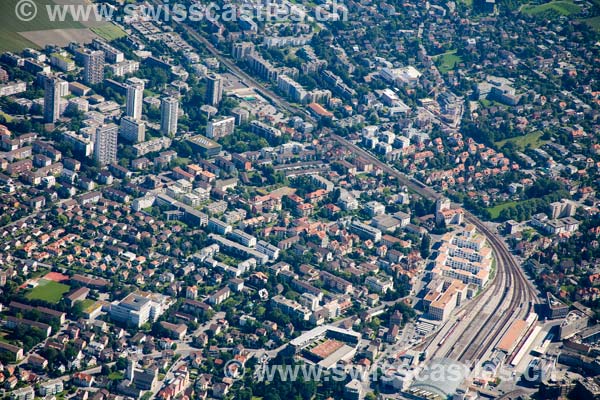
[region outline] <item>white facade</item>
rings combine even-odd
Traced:
[[[242,231],[238,229],[234,229],[231,235],[231,238],[241,244],[248,247],[255,247],[257,243],[257,239],[253,236]]]
[[[133,73],[139,70],[139,61],[127,60],[109,66],[109,70],[110,69],[113,75],[118,77]]]
[[[235,126],[235,117],[225,117],[215,121],[210,121],[207,126],[206,131],[206,137],[213,139],[217,139],[226,136],[234,132]]]
[[[214,106],[218,106],[221,101],[223,92],[223,78],[216,74],[210,74],[206,76],[207,81],[206,96],[206,101],[208,105]]]
[[[102,82],[104,78],[104,71],[105,59],[104,52],[99,50],[91,51],[87,50],[83,55],[84,74],[83,77],[85,83],[92,84],[97,84]]]
[[[163,296],[163,299],[156,299],[151,295],[144,295],[136,293],[131,293],[118,303],[111,305],[110,312],[111,319],[133,326],[140,327],[147,322],[155,322],[164,312],[170,305],[165,299],[169,299]]]
[[[11,82],[3,84],[0,85],[0,97],[13,95],[16,94],[24,92],[27,90],[27,86],[25,82],[21,81],[14,81],[16,82]]]
[[[261,253],[266,255],[273,261],[274,261],[278,258],[280,250],[279,248],[269,243],[262,240],[261,240],[256,243],[258,244],[257,245],[256,250]]]
[[[97,128],[96,133],[94,149],[94,159],[101,165],[105,165],[113,163],[117,160],[117,146],[118,126],[114,124],[109,124]]]
[[[136,78],[129,78],[127,81],[127,90],[126,111],[126,115],[131,117],[135,119],[141,119],[142,114],[143,96],[145,85],[144,81],[140,79]]]
[[[172,97],[168,97],[161,100],[161,128],[160,130],[162,134],[168,136],[173,134],[174,135],[177,131],[178,119],[179,107],[179,103],[177,99]]]

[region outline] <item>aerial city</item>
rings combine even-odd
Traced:
[[[600,0],[0,0],[0,400],[188,400],[563,399],[600,400]]]

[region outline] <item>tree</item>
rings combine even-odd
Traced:
[[[76,318],[80,318],[83,316],[84,308],[84,303],[81,301],[79,301],[75,303],[71,309],[71,314]]]
[[[68,218],[63,214],[61,214],[57,216],[57,222],[62,226],[68,225],[67,224],[68,222]]]
[[[254,313],[257,319],[262,320],[264,317],[266,310],[266,308],[262,306],[258,306]]]
[[[421,251],[421,257],[424,259],[428,258],[430,254],[430,247],[431,237],[427,234],[425,234],[422,239],[421,242],[420,253]]]
[[[118,370],[123,370],[127,368],[127,359],[124,357],[120,357],[116,360],[115,367]]]
[[[0,217],[0,226],[2,226],[6,225],[11,222],[11,218],[10,215],[6,214],[5,214]]]
[[[251,389],[249,388],[244,388],[239,391],[236,397],[241,400],[252,400],[253,396],[253,393]]]

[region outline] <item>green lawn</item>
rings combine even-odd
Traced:
[[[121,372],[117,371],[113,371],[108,375],[108,379],[111,381],[119,381],[123,379],[124,378],[124,374]]]
[[[7,114],[4,112],[0,110],[0,116],[4,117],[4,119],[8,122],[12,121],[13,118],[8,114]]]
[[[10,341],[5,337],[7,336],[11,333],[5,330],[0,330],[0,342],[5,343],[9,343],[10,345]]]
[[[598,32],[600,32],[600,16],[589,18],[580,20],[590,26],[590,27]]]
[[[84,311],[88,311],[88,309],[96,303],[96,301],[91,299],[86,299],[81,301],[82,304],[82,308],[80,308]]]
[[[578,5],[575,4],[571,1],[559,0],[561,1],[553,1],[548,3],[537,5],[526,4],[521,7],[521,12],[525,14],[536,16],[537,15],[544,14],[550,11],[553,11],[563,16],[567,16],[579,13],[581,9]]]
[[[456,65],[462,61],[461,57],[456,54],[457,50],[452,50],[445,53],[431,57],[435,59],[435,61],[440,73],[446,73],[450,71],[455,69]]]
[[[488,207],[487,209],[489,212],[492,219],[494,219],[498,218],[500,214],[504,209],[509,208],[519,203],[515,201],[510,201],[508,202],[502,203],[492,207]]]
[[[506,108],[507,106],[503,104],[493,100],[491,100],[484,98],[485,99],[480,99],[479,101],[483,107],[489,108],[490,107],[495,106],[503,108]]]
[[[123,37],[127,35],[121,28],[116,25],[112,23],[108,23],[98,27],[91,27],[90,30],[101,37],[108,41],[111,41]]]
[[[34,0],[38,11],[35,18],[31,21],[27,22],[23,21],[16,17],[16,7],[20,0],[0,0],[0,51],[20,51],[24,48],[29,47],[36,48],[35,44],[18,34],[18,32],[36,31],[50,29],[54,29],[85,28],[81,23],[73,21],[70,15],[65,22],[51,22],[46,11],[46,5],[56,4],[51,0]],[[23,11],[29,11],[24,8]]]
[[[538,148],[548,142],[540,138],[544,135],[541,131],[536,131],[522,136],[511,138],[496,142],[496,145],[501,149],[506,143],[511,142],[516,144],[521,151],[522,151],[528,147],[534,148]]]
[[[37,286],[29,291],[26,296],[27,299],[32,300],[40,300],[55,304],[59,302],[62,298],[64,294],[68,292],[71,288],[68,285],[44,279],[40,279]]]

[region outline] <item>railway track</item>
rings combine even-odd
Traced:
[[[514,287],[512,295],[505,310],[500,310],[506,300],[510,291],[505,291],[493,313],[489,315],[479,331],[462,349],[456,359],[459,361],[471,364],[482,358],[485,354],[504,334],[513,320],[526,317],[532,311],[533,303],[539,300],[536,291],[530,284],[514,259],[500,239],[490,231],[488,227],[469,213],[467,220],[477,226],[480,231],[485,234],[497,257],[497,266],[500,271],[500,265],[504,265],[510,273],[507,276],[507,287]]]
[[[470,223],[476,226],[480,232],[486,236],[494,253],[501,255],[513,273],[517,274],[517,281],[524,286],[523,288],[533,301],[537,302],[540,300],[536,290],[528,280],[525,274],[519,266],[517,262],[504,243],[498,236],[491,232],[490,228],[468,211],[465,211],[465,219]]]
[[[527,298],[533,294],[537,299],[534,291],[506,247],[495,234],[490,231],[482,222],[471,214],[466,211],[465,216],[468,221],[476,226],[480,232],[486,236],[496,257],[497,263],[497,276],[486,290],[502,290],[503,285],[497,286],[498,275],[504,275],[504,264],[505,262],[508,279],[513,280],[519,293],[524,289]],[[225,56],[193,28],[184,23],[181,25],[188,35],[205,46],[209,52],[219,59],[233,74],[243,81],[250,84],[262,95],[279,107],[293,114],[301,113],[311,120],[315,120],[304,110],[295,108],[288,102],[266,87],[241,69]],[[410,178],[376,158],[368,152],[335,134],[331,133],[332,138],[345,146],[352,148],[355,152],[372,161],[390,175],[395,177],[413,191],[423,197],[435,200],[439,198],[440,194],[418,181]],[[497,317],[492,312],[466,349],[470,349],[462,353],[459,358],[467,355],[480,353],[480,349],[487,343],[485,337],[489,336],[493,338],[498,334],[500,326],[508,322],[511,317],[504,317],[495,321]],[[509,310],[513,309],[521,300],[521,295],[512,297]],[[507,296],[505,292],[498,304],[499,308]],[[157,0],[153,0],[154,3],[161,3]],[[473,346],[475,351],[470,350]],[[490,299],[496,298],[492,295]]]
[[[495,311],[499,305],[493,303],[500,294],[500,290],[507,287],[507,278],[503,269],[498,269],[493,279],[483,290],[478,296],[479,301],[470,301],[460,308],[460,312],[464,313],[464,319],[470,318],[465,326],[462,330],[463,334],[457,339],[462,341],[460,347],[458,342],[443,354],[440,354],[443,348],[442,344],[438,342],[438,346],[430,355],[431,359],[439,355],[445,358],[452,358],[453,354],[456,357],[462,348],[466,348],[470,339],[464,335],[464,332],[475,332],[480,328],[477,326],[481,324],[481,320],[472,318],[475,314],[482,315],[485,313],[486,318],[494,314],[490,310],[493,306]],[[452,339],[453,333],[450,334],[442,340]],[[461,322],[464,326],[464,322],[460,321],[459,325]]]
[[[463,345],[459,346],[460,350],[455,358],[459,361],[469,364],[474,364],[484,356],[486,352],[503,334],[509,325],[511,320],[517,317],[520,313],[521,303],[524,295],[521,282],[514,280],[514,275],[506,273],[505,280],[506,287],[493,310],[486,316],[485,320],[477,331],[477,334],[470,338],[468,342]],[[509,299],[509,304],[503,309],[507,299]],[[497,286],[497,292],[500,292],[500,286]],[[471,332],[468,328],[466,332]]]
[[[480,359],[502,336],[512,321],[522,316],[526,316],[531,310],[533,303],[539,300],[537,293],[502,240],[484,223],[465,209],[465,220],[473,225],[486,237],[496,259],[496,276],[485,290],[493,292],[481,309],[491,306],[493,308],[483,321],[474,318],[463,332],[462,336],[468,340],[458,342],[445,356],[461,361],[473,363]],[[415,193],[426,198],[437,200],[441,195],[420,182],[409,177],[378,159],[368,152],[355,144],[331,132],[330,137],[350,149],[355,153],[370,160],[385,172],[397,179]],[[476,299],[466,310],[473,310],[480,306]],[[509,297],[510,291],[505,291],[506,287],[512,288],[513,292]],[[499,295],[500,299],[494,304],[495,300]]]
[[[459,340],[456,344],[445,356],[461,361],[473,363],[482,358],[485,354],[502,336],[512,321],[531,312],[532,304],[539,301],[539,297],[512,255],[500,238],[479,219],[465,210],[465,220],[475,226],[486,238],[496,258],[496,276],[478,297],[465,307],[465,316],[477,309],[483,310],[492,309],[483,320],[472,317],[461,336],[466,342]],[[300,114],[314,122],[314,118],[305,110],[295,107],[244,71],[224,55],[192,27],[183,22],[182,27],[190,37],[203,45],[238,78],[249,85],[275,105],[293,114]],[[426,198],[437,200],[441,195],[419,181],[409,177],[375,157],[367,151],[337,135],[330,133],[331,138],[354,152],[371,161],[389,175],[395,177],[415,193]],[[485,302],[481,305],[482,294],[486,295],[491,291]],[[514,290],[509,297],[510,290],[504,290],[508,287]],[[162,1],[150,0],[156,4]],[[472,336],[464,336],[473,332]]]
[[[495,323],[493,320],[498,318],[497,313],[507,295],[506,287],[510,285],[511,276],[499,271],[497,274],[501,284],[494,285],[490,296],[481,309],[483,312],[480,318],[472,318],[465,329],[463,334],[456,343],[443,357],[455,359],[459,361],[465,361],[470,362],[481,347],[481,343],[477,344],[474,343],[476,337],[481,336],[482,337],[487,336],[489,332],[486,327]],[[477,332],[475,337],[468,336],[469,332]],[[497,296],[501,296],[499,300]]]
[[[305,110],[294,106],[270,89],[240,68],[230,59],[226,56],[207,39],[198,33],[197,29],[183,22],[177,24],[193,39],[202,45],[221,63],[227,67],[232,74],[248,85],[255,89],[257,93],[261,95],[275,106],[287,111],[293,115],[299,114],[306,118],[312,122],[316,122],[312,115]],[[155,6],[164,5],[165,2],[161,0],[150,0]],[[169,10],[165,9],[167,14],[171,14]]]

